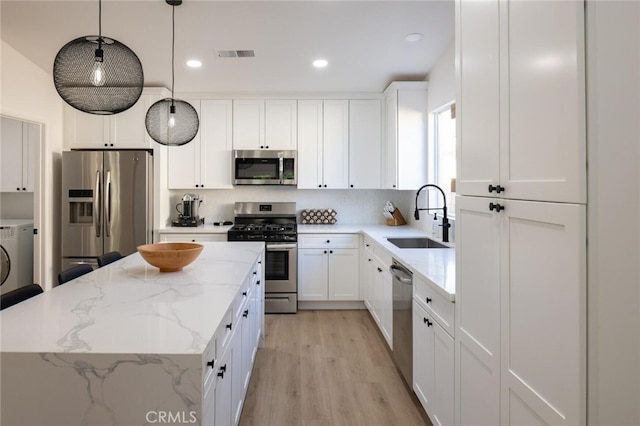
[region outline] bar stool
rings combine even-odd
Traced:
[[[38,294],[43,293],[43,289],[37,284],[31,284],[26,286],[20,287],[4,294],[0,295],[0,310],[4,309],[19,303],[32,297]]]
[[[117,251],[111,251],[113,252],[109,252],[102,255],[97,258],[98,266],[102,267],[122,258],[122,255]]]
[[[81,264],[76,266],[75,266],[63,271],[58,274],[58,283],[62,284],[79,277],[94,270],[89,264]]]

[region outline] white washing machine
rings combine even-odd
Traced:
[[[33,221],[22,219],[0,219],[0,294],[4,294],[21,286],[28,285],[33,283]]]

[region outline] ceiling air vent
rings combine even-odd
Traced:
[[[216,53],[219,58],[234,58],[239,57],[237,58],[250,57],[255,57],[255,53],[254,50],[218,50]]]

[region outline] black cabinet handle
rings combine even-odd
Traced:
[[[257,275],[257,271],[253,271],[253,275]]]
[[[242,294],[242,296],[246,297],[247,295],[247,291],[244,291]]]
[[[232,330],[232,322],[228,324],[226,324],[226,327],[228,330]]]
[[[215,363],[215,359],[211,359],[213,360],[207,362],[207,366],[208,366],[212,368],[213,368]]]
[[[249,313],[248,309],[244,311],[242,316],[245,318],[249,317],[248,316],[248,312]]]
[[[261,284],[260,280],[257,280],[256,285],[260,286],[259,285]]]
[[[489,210],[493,211],[494,209],[496,212],[500,212],[500,211],[505,209],[505,207],[498,203],[490,203],[489,206]]]
[[[432,301],[432,299],[428,297],[426,297],[426,303],[431,303]]]
[[[422,318],[424,319],[424,323],[426,323],[428,327],[431,327],[433,323],[428,319],[426,318]]]
[[[222,366],[221,366],[218,373],[217,374],[218,377],[224,378],[224,374],[226,371],[226,364]]]
[[[491,193],[494,191],[499,194],[500,193],[506,190],[505,189],[505,188],[500,185],[494,185],[496,186],[490,185],[489,184],[488,189],[489,193]]]

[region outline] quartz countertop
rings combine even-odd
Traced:
[[[146,263],[138,252],[0,312],[1,352],[72,353],[182,354],[203,353],[257,258],[264,249],[264,243],[248,242],[206,242],[200,256],[180,272],[160,273],[158,269]]]
[[[348,225],[298,225],[298,233],[361,233],[368,236],[372,239],[390,255],[401,263],[415,274],[426,280],[443,296],[451,301],[455,301],[455,250],[451,249],[428,248],[412,249],[399,248],[387,241],[388,237],[430,237],[423,231],[406,225],[402,226],[368,225]],[[454,244],[442,243],[452,247]]]

